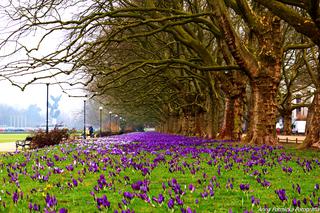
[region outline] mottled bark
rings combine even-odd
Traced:
[[[287,135],[291,135],[292,133],[292,111],[287,111],[282,114],[283,116],[284,125],[283,126],[283,134]]]
[[[212,7],[217,9],[215,14],[223,31],[225,40],[232,55],[237,63],[249,77],[252,90],[252,101],[251,118],[249,126],[249,130],[245,142],[249,144],[266,144],[273,145],[277,144],[275,132],[276,112],[276,93],[280,80],[281,69],[282,49],[280,19],[265,11],[258,11],[262,14],[255,13],[251,10],[247,10],[248,6],[246,1],[240,1],[241,5],[245,12],[251,12],[247,14],[242,13],[249,27],[257,38],[257,48],[260,50],[254,55],[249,51],[245,44],[234,30],[227,8],[223,0],[209,2]]]
[[[249,123],[249,131],[245,139],[246,143],[254,145],[260,145],[262,144],[273,145],[277,144],[276,136],[275,132],[276,110],[277,110],[276,103],[276,93],[278,85],[278,82],[273,81],[273,79],[269,77],[264,77],[256,80],[252,82],[252,100],[251,119]]]
[[[223,122],[222,127],[219,134],[219,139],[227,140],[231,140],[233,137],[234,117],[234,99],[228,98],[226,98],[225,102],[225,106]]]
[[[312,146],[316,146],[320,147],[320,95],[319,91],[316,91],[313,101],[308,111],[307,124],[306,137],[303,143],[299,148],[307,148]]]
[[[239,141],[241,138],[242,133],[243,115],[244,110],[243,107],[244,107],[243,102],[243,95],[239,96],[230,98],[227,98],[225,104],[225,111],[224,115],[223,124],[219,134],[219,139],[226,140],[230,140]]]
[[[235,100],[234,107],[235,111],[234,122],[234,128],[233,133],[234,131],[233,138],[234,136],[233,140],[240,141],[243,133],[244,117],[244,93],[243,91]]]
[[[206,137],[206,135],[207,135],[205,130],[206,130],[207,123],[204,118],[205,116],[205,112],[199,112],[201,113],[197,113],[195,119],[195,135],[199,137]]]
[[[222,88],[226,95],[225,108],[223,123],[219,134],[219,138],[225,140],[231,139],[237,141],[241,139],[243,123],[244,119],[244,106],[245,108],[244,100],[246,89],[247,79],[242,73],[236,72],[231,75],[232,76],[227,76],[228,82],[223,85]]]
[[[210,97],[211,97],[210,104],[208,108],[208,113],[206,114],[207,118],[207,137],[210,138],[214,138],[217,136],[218,132],[218,114],[219,106],[218,99],[213,96],[215,95],[211,94]]]

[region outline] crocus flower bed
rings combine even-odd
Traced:
[[[231,142],[214,141],[151,132],[147,133],[133,133],[94,140],[84,140],[52,147],[20,153],[2,154],[0,160],[0,176],[2,183],[0,194],[0,212],[97,212],[101,211],[118,212],[166,212],[170,211],[183,212],[253,212],[270,210],[288,210],[292,211],[307,210],[319,210],[320,200],[320,162],[315,151],[293,152],[282,147],[261,146],[257,147],[237,145]]]

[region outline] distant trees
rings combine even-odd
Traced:
[[[0,124],[1,126],[22,127],[34,127],[44,123],[44,119],[41,115],[41,110],[38,106],[34,105],[30,105],[27,109],[23,109],[19,110],[7,105],[0,105],[0,119],[1,123]]]

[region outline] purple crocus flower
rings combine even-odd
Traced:
[[[40,211],[40,205],[34,204],[33,205],[30,201],[28,207],[30,209],[30,213],[32,210],[36,211]]]
[[[154,200],[157,204],[158,202],[158,197],[157,199],[154,195],[152,198],[153,202]]]
[[[133,190],[140,190],[140,188],[143,184],[144,183],[140,180],[132,184],[131,185],[131,186]]]
[[[122,199],[122,203],[126,206],[128,205],[128,203],[126,199]]]
[[[307,202],[307,199],[305,198],[304,197],[303,202],[306,206]]]
[[[294,208],[296,208],[298,204],[297,201],[297,199],[295,197],[292,201],[292,206],[293,204]]]
[[[177,194],[176,197],[177,204],[182,206],[183,205],[183,201],[181,199]]]
[[[189,207],[187,207],[186,212],[187,213],[193,213],[192,209]],[[195,212],[195,211],[194,210],[194,212]]]
[[[62,209],[59,209],[59,213],[67,213],[68,211],[68,210],[64,208],[60,208]]]
[[[208,197],[209,193],[206,191],[202,192],[204,193],[200,193],[201,197],[205,199]]]
[[[12,199],[14,203],[17,203],[19,198],[19,196],[16,190],[13,194]]]
[[[299,194],[301,193],[301,189],[299,184],[297,184],[297,188],[296,189]]]
[[[164,182],[162,182],[162,187],[164,191],[166,188],[166,186]]]
[[[142,171],[142,175],[145,176],[148,174],[150,174],[150,172],[148,168],[142,168],[141,171]]]
[[[240,184],[240,186],[239,186],[242,191],[248,191],[250,187],[250,185],[248,184]]]
[[[36,211],[40,211],[40,205],[38,204],[34,204],[33,206],[33,210]]]
[[[134,198],[134,194],[133,194],[129,192],[124,192],[123,195],[124,197],[130,200],[133,198]]]
[[[161,204],[164,200],[164,196],[161,194],[159,194],[158,197],[158,203]]]
[[[188,187],[191,193],[194,192],[195,188],[193,184],[189,184],[189,187]]]
[[[143,200],[148,203],[150,203],[150,199],[148,195],[145,193],[141,193],[143,194],[139,194],[138,197],[139,197]]]
[[[315,184],[315,188],[314,186],[315,190],[319,190],[319,184],[317,184],[319,183]]]
[[[105,177],[102,173],[97,181],[98,185],[98,187],[101,189],[103,189],[107,184]]]
[[[68,171],[73,171],[74,169],[73,165],[71,164],[69,165],[67,165],[66,168]]]
[[[174,207],[174,200],[171,198],[170,198],[167,204],[168,208],[171,209]]]
[[[29,201],[28,207],[30,210],[30,212],[33,208],[33,204],[30,202]]]
[[[259,177],[256,179],[258,183],[261,183],[261,179]]]
[[[278,189],[280,190],[275,190],[275,192],[278,196],[279,198],[282,202],[286,200],[287,200],[286,192],[285,189]]]
[[[160,204],[164,201],[164,198],[162,194],[159,194],[158,198],[154,197],[152,197],[152,200]]]
[[[51,196],[47,193],[45,200],[46,202],[46,206],[49,208],[53,207],[57,205],[57,201],[55,196]]]
[[[108,207],[109,209],[110,205],[110,202],[108,200],[106,195],[104,195],[100,198],[98,198],[96,199],[97,203],[97,206],[100,210],[101,206],[102,206],[106,208]]]
[[[253,196],[251,196],[251,201],[252,205],[259,205],[260,203],[260,199],[256,198]]]
[[[310,199],[310,203],[313,208],[315,207],[315,206],[314,202]]]
[[[77,180],[73,178],[72,180],[74,188],[75,187],[79,186],[78,185],[78,181]]]
[[[264,187],[269,188],[271,185],[272,184],[268,181],[264,179],[264,181],[260,184]]]

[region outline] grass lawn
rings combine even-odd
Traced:
[[[212,142],[177,136],[154,133],[136,133],[90,141],[81,141],[71,144],[65,144],[31,152],[26,152],[15,154],[5,154],[0,157],[0,178],[2,185],[0,192],[0,212],[19,212],[38,211],[85,212],[97,212],[101,210],[111,212],[131,209],[137,212],[183,212],[187,211],[206,212],[242,212],[249,211],[258,212],[265,208],[271,209],[276,208],[294,209],[303,208],[319,210],[320,198],[320,167],[319,154],[316,150],[298,151],[291,146],[287,148],[266,146],[258,147],[243,146],[226,143]]]
[[[0,133],[0,143],[7,142],[15,142],[15,141],[24,139],[29,135],[31,134],[25,133],[14,134],[12,133]]]

